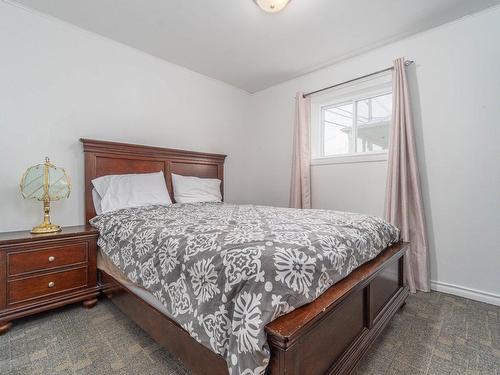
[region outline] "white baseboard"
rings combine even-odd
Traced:
[[[431,281],[431,289],[437,291],[458,296],[482,302],[498,306],[500,306],[500,295],[482,291],[464,287],[452,284],[436,281]]]

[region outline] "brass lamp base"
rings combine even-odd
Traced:
[[[52,233],[61,231],[61,230],[60,226],[54,224],[48,223],[50,224],[43,223],[33,228],[32,227],[31,233],[35,234]]]
[[[44,201],[44,222],[39,225],[35,227],[31,230],[31,233],[36,234],[52,233],[61,231],[61,230],[60,226],[51,223],[50,220],[50,201],[49,197],[45,194]]]

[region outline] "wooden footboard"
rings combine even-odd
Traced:
[[[330,288],[315,301],[275,320],[266,326],[266,330],[271,350],[271,360],[267,373],[274,375],[292,375],[349,374],[391,318],[404,303],[409,293],[408,288],[405,284],[403,270],[403,257],[409,245],[405,243],[399,243],[388,248],[373,260],[355,270],[347,277]],[[100,278],[103,292],[128,316],[195,374],[204,375],[227,375],[228,371],[224,359],[200,344],[175,322],[138,297],[107,274],[101,271]]]
[[[299,375],[346,374],[350,373],[374,340],[399,308],[404,304],[409,292],[404,280],[403,267],[404,254],[409,244],[401,243],[384,250],[377,258],[352,272],[349,276],[333,286],[313,302],[277,319],[266,326],[266,330],[271,348],[271,361],[268,373],[275,375]]]

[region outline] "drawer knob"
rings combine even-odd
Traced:
[[[55,261],[55,257],[53,256],[49,256],[48,261],[51,262]]]
[[[56,284],[52,281],[48,283],[48,287],[50,288],[53,288],[55,285]]]

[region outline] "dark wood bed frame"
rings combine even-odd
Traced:
[[[265,327],[271,351],[271,360],[267,370],[268,374],[283,375],[349,374],[374,340],[405,301],[409,293],[403,273],[404,255],[408,247],[408,243],[399,243],[387,248],[373,260],[354,270],[350,275],[331,287],[313,302],[275,320]],[[85,156],[85,213],[87,221],[95,216],[91,192],[91,180],[102,175],[164,171],[168,189],[172,196],[171,173],[194,176],[218,178],[223,181],[223,174],[225,155],[211,154],[120,143],[82,139]],[[195,374],[204,375],[224,375],[229,373],[223,358],[197,342],[183,328],[134,294],[108,274],[101,271],[99,277],[102,292],[124,313]]]

